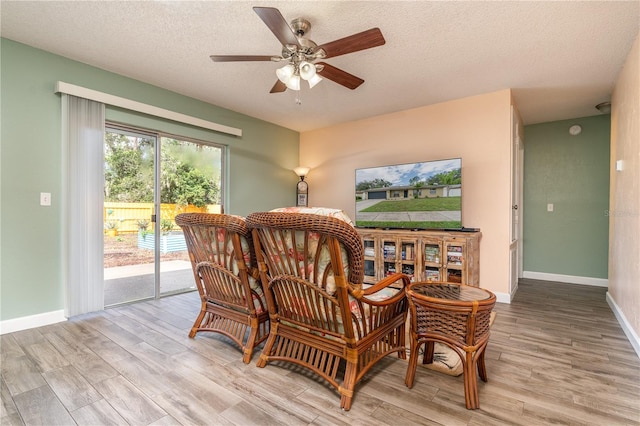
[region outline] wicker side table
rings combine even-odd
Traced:
[[[487,290],[459,284],[439,282],[415,282],[408,286],[407,290],[410,312],[410,355],[405,382],[409,389],[413,387],[417,365],[419,348],[425,344],[423,363],[433,363],[434,342],[443,343],[455,351],[462,360],[464,379],[465,403],[467,409],[479,409],[479,402],[477,386],[476,367],[481,379],[486,382],[487,377],[484,359],[485,350],[490,334],[490,316],[496,300],[495,294]]]

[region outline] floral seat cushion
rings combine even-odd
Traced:
[[[319,238],[318,234],[308,231],[308,241],[307,260],[299,257],[293,260],[298,262],[302,277],[312,282],[314,276],[323,277],[326,268],[330,261],[330,255],[327,246],[321,246],[321,253],[317,253]],[[343,210],[323,207],[285,207],[271,210],[273,212],[279,212],[313,214],[337,218],[353,226],[353,222]],[[367,304],[363,302],[364,316],[360,309],[359,303],[353,296],[349,295],[350,307],[354,321],[362,322],[369,314]],[[371,301],[384,301],[395,295],[400,290],[392,288],[386,288],[368,297]],[[304,232],[298,230],[295,234],[296,248],[295,253],[304,253]],[[332,272],[326,275],[325,290],[331,295],[335,294],[336,287]],[[285,231],[286,247],[280,247],[281,251],[288,253],[289,257],[294,257],[294,251],[289,231]],[[342,246],[341,251],[342,262],[345,269],[345,275],[348,275],[348,260],[346,250]],[[355,329],[363,329],[362,325],[353,324]],[[363,290],[372,286],[368,284],[362,284]],[[342,322],[342,317],[337,319]],[[301,329],[305,327],[296,326]]]
[[[301,258],[299,254],[296,260],[299,264],[302,278],[312,281],[314,277],[323,277],[326,268],[330,261],[330,255],[327,247],[323,246],[317,260],[316,257],[319,239],[319,233],[308,232],[308,241],[309,247],[307,251],[307,259]],[[282,207],[270,211],[275,212],[313,214],[340,219],[353,227],[353,222],[343,210],[333,208],[319,207]],[[295,236],[296,246],[296,253],[304,253],[304,231],[297,231]],[[336,288],[333,273],[330,273],[326,278],[326,285],[325,290],[331,295],[335,294]],[[286,243],[287,247],[281,247],[282,250],[286,250],[290,257],[294,257],[294,250],[292,246],[291,236],[287,230],[286,235],[288,239]],[[345,268],[345,274],[348,275],[348,260],[346,251],[343,247],[341,250],[342,262]]]

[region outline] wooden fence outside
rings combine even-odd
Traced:
[[[149,222],[147,230],[151,231],[155,228],[151,222],[151,216],[154,210],[154,203],[136,203],[104,202],[104,211],[105,231],[109,226],[109,224],[114,224],[119,233],[136,233],[139,228],[139,221],[145,220]],[[157,219],[158,227],[162,220],[171,220],[175,230],[180,229],[175,223],[175,216],[181,213],[197,212],[214,213],[220,213],[220,205],[208,205],[204,207],[197,207],[193,205],[161,204],[161,216]]]

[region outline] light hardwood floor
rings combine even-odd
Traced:
[[[0,424],[55,425],[87,424],[142,425],[196,424],[201,425],[433,425],[492,425],[583,424],[606,425],[640,424],[640,362],[605,301],[605,288],[522,280],[513,304],[498,304],[486,359],[489,382],[479,381],[480,410],[465,410],[462,379],[419,368],[413,390],[404,385],[406,362],[389,356],[357,386],[351,411],[339,410],[339,395],[308,373],[296,368],[269,365],[263,369],[255,367],[256,353],[250,365],[242,364],[240,352],[222,338],[200,334],[193,340],[186,337],[199,308],[196,292],[120,307],[53,325],[1,336],[1,397]]]

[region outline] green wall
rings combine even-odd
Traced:
[[[0,321],[61,310],[64,306],[64,287],[62,280],[61,233],[61,187],[62,183],[61,98],[54,91],[55,82],[59,80],[237,128],[243,129],[243,137],[237,137],[113,108],[107,108],[107,119],[228,145],[227,198],[226,212],[239,215],[293,204],[295,197],[294,189],[297,178],[292,171],[299,161],[299,133],[291,130],[77,62],[1,38],[0,53],[1,124],[0,167],[0,252],[1,256],[0,279]],[[39,192],[51,192],[52,206],[42,208],[39,204]],[[216,83],[202,81],[203,86]]]
[[[608,275],[608,218],[606,213],[609,203],[610,114],[524,126],[524,220],[523,243],[524,271],[606,279]],[[582,125],[582,133],[572,137],[568,131],[572,124]],[[547,203],[554,204],[554,212],[547,212]]]

